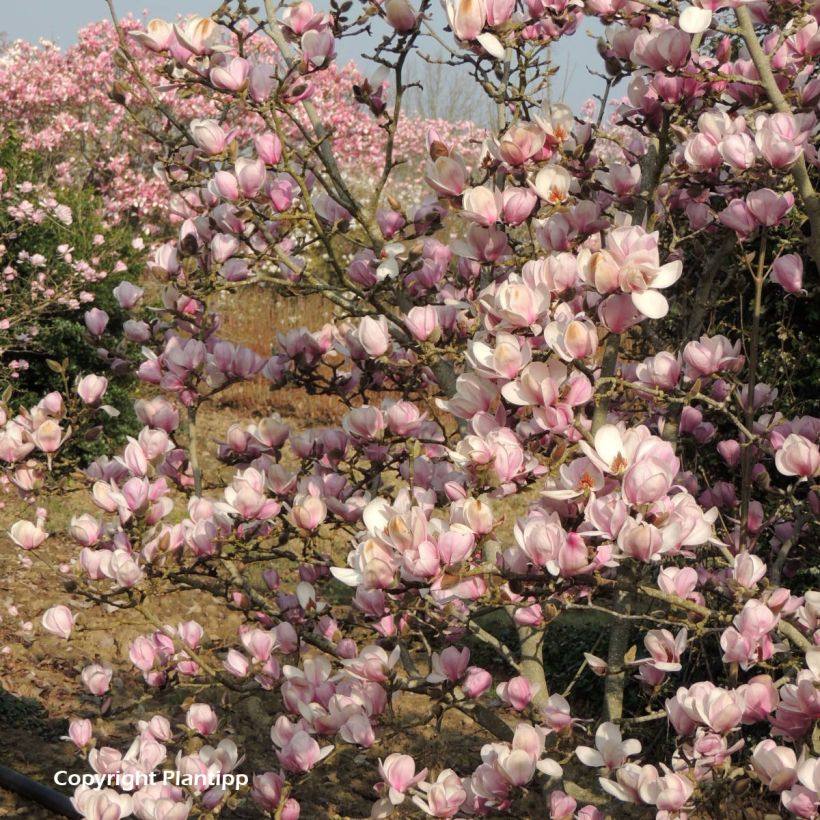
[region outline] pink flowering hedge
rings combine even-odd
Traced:
[[[72,595],[43,612],[42,629],[67,641],[83,629],[85,600],[143,621],[145,631],[127,647],[134,673],[155,690],[201,684],[263,703],[264,721],[242,727],[209,696],[139,721],[135,736],[120,747],[101,745],[92,707],[72,721],[69,736],[95,773],[115,776],[106,788],[77,787],[72,803],[84,818],[186,818],[229,814],[242,799],[273,818],[297,818],[326,768],[351,748],[372,791],[371,816],[602,818],[608,816],[698,817],[744,805],[791,817],[816,818],[820,801],[820,628],[816,576],[820,420],[788,360],[816,353],[796,347],[786,307],[817,295],[820,231],[817,151],[820,37],[816,10],[779,2],[669,5],[603,0],[447,1],[447,30],[436,30],[426,0],[315,9],[308,1],[282,8],[270,0],[257,12],[229,2],[211,17],[119,27],[113,101],[140,112],[154,146],[154,173],[166,188],[175,234],[151,250],[148,281],[124,281],[114,296],[129,318],[115,335],[106,310],[85,312],[86,337],[113,372],[133,368],[146,389],[134,407],[142,428],[124,447],[83,466],[91,512],[70,520]],[[48,551],[65,442],[104,414],[108,377],[102,368],[31,406],[3,410],[0,460],[30,512],[9,526],[9,537],[22,551]],[[405,67],[434,35],[475,76],[496,106],[498,122],[477,147],[429,126],[422,156],[402,144]],[[203,434],[201,410],[233,384],[255,381],[337,398],[346,409],[339,425],[309,430],[272,416],[228,424],[218,445]],[[282,333],[266,356],[223,337],[218,296],[252,289],[283,295],[321,294],[335,309],[332,322]],[[586,14],[606,22],[600,111],[581,116],[540,96],[551,41],[574,33]],[[425,700],[424,715],[436,729],[453,712],[473,721],[485,744],[468,763],[453,735],[444,769],[426,758],[421,726],[401,711],[409,695]],[[193,590],[243,618],[238,634],[225,637],[218,623],[159,619],[152,602],[178,600]],[[368,80],[333,68],[338,39],[365,35],[377,15],[388,32],[368,47],[379,69]],[[571,676],[544,663],[561,622],[599,623],[603,637],[567,662]],[[379,134],[365,182],[349,161],[356,140],[325,95],[328,82],[346,93],[345,121],[357,132]],[[89,658],[80,681],[104,712],[111,707],[114,658]],[[193,778],[187,785],[135,784],[124,776],[172,768]],[[247,758],[235,740],[237,730],[270,740],[267,766]],[[623,78],[629,92],[608,115],[608,93]],[[237,792],[224,779],[239,772],[251,780]],[[592,702],[588,682],[598,675],[603,697]]]

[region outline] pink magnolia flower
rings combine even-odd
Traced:
[[[91,820],[118,820],[129,816],[132,812],[133,804],[132,797],[109,788],[105,789],[99,789],[80,785],[75,791],[71,801],[82,817]]]
[[[564,792],[556,790],[550,793],[549,804],[550,820],[571,820],[575,815],[575,811],[577,807],[577,802]]]
[[[201,735],[206,736],[211,734],[216,730],[219,721],[218,717],[211,707],[207,704],[201,703],[193,703],[188,708],[186,715],[186,725],[191,729]]]
[[[251,796],[255,803],[262,809],[270,813],[275,813],[278,809],[281,801],[284,778],[280,775],[273,772],[267,772],[260,775],[254,775],[252,782]]]
[[[782,446],[775,454],[775,464],[780,474],[788,476],[799,476],[801,480],[820,475],[820,451],[817,444],[802,436],[793,433],[787,436]]]
[[[748,589],[753,589],[758,582],[766,575],[767,565],[757,556],[747,552],[743,552],[735,557],[732,573],[735,581],[741,586]]]
[[[308,495],[301,498],[298,497],[294,499],[294,504],[291,513],[291,518],[298,528],[308,531],[316,530],[324,521],[327,515],[327,506],[322,499],[316,496]]]
[[[142,671],[146,673],[152,670],[160,657],[160,650],[152,639],[143,636],[139,636],[129,645],[129,657],[133,664]]]
[[[642,33],[635,39],[630,56],[630,60],[638,65],[643,65],[656,70],[663,70],[669,68],[678,68],[685,64],[690,57],[691,47],[690,38],[682,31],[673,26],[667,26],[651,32]]]
[[[759,115],[755,122],[755,143],[765,161],[773,168],[780,169],[790,167],[802,153],[808,135],[807,131],[801,129],[796,117],[790,113],[776,113],[771,115]]]
[[[235,163],[235,176],[239,193],[247,199],[253,199],[258,195],[266,179],[266,167],[264,161],[260,158],[255,159],[244,157],[238,157]]]
[[[150,50],[156,52],[167,51],[176,40],[172,24],[163,20],[157,19],[153,19],[148,22],[145,31],[134,30],[127,33],[138,42]]]
[[[817,817],[818,794],[814,789],[810,789],[799,783],[794,785],[791,789],[781,792],[781,800],[784,807],[791,813],[800,818],[805,818],[805,820],[812,820]]]
[[[486,227],[493,225],[498,221],[503,207],[502,194],[493,188],[485,186],[479,186],[465,189],[462,196],[462,214],[464,218]]]
[[[225,150],[227,143],[227,138],[225,133],[221,127],[215,120],[205,119],[193,119],[190,124],[190,128],[191,134],[197,145],[200,148],[209,156],[214,156],[220,154]]]
[[[49,534],[42,527],[42,522],[33,523],[25,520],[21,520],[14,523],[9,531],[9,536],[13,542],[23,549],[29,550],[38,548],[45,541]]]
[[[54,419],[46,419],[37,427],[32,435],[32,440],[38,449],[49,455],[55,453],[68,436]]]
[[[533,188],[540,198],[551,205],[560,204],[568,200],[571,177],[568,171],[563,166],[551,164],[541,169],[536,176],[533,184]]]
[[[42,624],[45,629],[52,634],[65,639],[69,638],[74,625],[74,616],[70,609],[63,605],[57,605],[46,610],[42,617]]]
[[[356,335],[357,339],[368,356],[377,357],[384,355],[391,348],[391,341],[386,318],[382,316],[377,319],[368,316],[361,319]]]
[[[223,666],[227,672],[235,677],[240,678],[247,676],[250,666],[248,659],[237,650],[231,649],[223,662]]]
[[[128,281],[123,281],[118,286],[113,289],[113,294],[121,308],[126,310],[130,310],[136,306],[144,295],[144,290]]]
[[[505,188],[502,194],[502,219],[505,224],[512,226],[519,225],[527,219],[536,207],[537,201],[537,194],[530,189],[521,187],[510,186]]]
[[[604,791],[621,801],[632,803],[645,803],[642,794],[648,794],[648,788],[657,782],[659,774],[656,768],[651,765],[641,765],[633,763],[626,763],[615,770],[615,780],[603,777],[599,777],[599,782]]]
[[[718,215],[718,219],[720,223],[735,231],[741,240],[745,240],[755,232],[759,226],[758,222],[745,201],[741,199],[733,199]]]
[[[547,345],[565,361],[571,361],[575,359],[582,359],[594,356],[598,348],[598,336],[596,326],[588,319],[582,315],[567,321],[552,321],[545,327],[544,336]]]
[[[605,767],[611,770],[617,769],[624,765],[629,757],[639,754],[641,750],[641,743],[635,739],[623,740],[620,729],[614,724],[610,722],[605,722],[598,727],[595,737],[596,749],[586,746],[578,746],[575,751],[576,756],[584,765],[594,767]]]
[[[476,699],[480,697],[490,689],[492,685],[492,676],[488,671],[480,667],[470,666],[467,669],[460,683],[461,688],[467,698]]]
[[[719,152],[724,162],[733,168],[742,171],[753,167],[758,157],[758,151],[751,137],[746,133],[730,134],[722,139],[718,147]]]
[[[781,195],[768,188],[764,188],[749,193],[746,198],[746,204],[750,212],[760,225],[769,226],[776,226],[794,206],[794,195],[788,191]]]
[[[517,711],[523,711],[530,703],[536,691],[527,679],[521,676],[516,676],[505,682],[498,684],[496,690],[500,699]]]
[[[666,705],[672,722],[677,727],[673,715],[676,711],[672,704],[677,703],[689,719],[693,728],[697,724],[704,725],[719,734],[725,734],[739,725],[742,715],[742,709],[736,692],[719,688],[707,681],[696,683],[687,690],[683,687],[679,688],[674,698],[667,701]]]
[[[693,382],[697,377],[708,376],[721,371],[736,373],[742,369],[745,359],[740,353],[741,347],[740,340],[732,344],[725,336],[719,335],[712,337],[703,335],[698,342],[691,341],[684,347],[683,354],[686,378]]]
[[[432,660],[432,672],[428,675],[427,680],[436,683],[448,680],[453,683],[458,682],[463,676],[469,664],[470,651],[466,646],[460,650],[454,646],[449,646],[440,653],[433,653]]]
[[[437,818],[450,818],[455,816],[467,798],[467,793],[460,777],[452,769],[446,769],[441,772],[433,783],[422,781],[418,783],[418,788],[425,793],[425,797],[414,796],[412,801],[428,815]]]
[[[319,762],[333,751],[333,746],[327,746],[320,748],[318,742],[302,729],[297,729],[290,739],[277,752],[277,756],[283,768],[287,771],[296,773],[310,771]]]
[[[644,315],[650,318],[662,318],[668,311],[668,303],[659,290],[673,285],[682,275],[682,263],[678,260],[661,265],[659,261],[658,232],[648,233],[639,226],[623,226],[611,230],[606,236],[606,248],[595,253],[583,247],[578,255],[578,264],[581,277],[601,294],[607,294],[617,290],[630,294],[634,306]]]
[[[634,662],[642,666],[647,665],[662,673],[681,671],[680,657],[685,651],[688,633],[684,627],[675,637],[667,629],[649,630],[644,638],[645,645],[650,654],[650,658]]]
[[[640,443],[631,458],[631,463],[624,474],[622,484],[623,498],[632,505],[650,504],[659,501],[667,495],[680,468],[680,462],[670,444],[652,436]]]
[[[68,736],[60,739],[70,740],[80,749],[86,748],[91,740],[93,735],[92,722],[88,719],[74,719],[69,722]]]
[[[788,293],[794,294],[802,292],[803,276],[803,262],[801,257],[797,254],[785,254],[778,257],[772,265],[769,275],[770,280],[778,284]]]
[[[765,739],[757,744],[753,751],[750,762],[756,774],[763,784],[772,791],[779,792],[792,787],[797,779],[797,760],[794,750],[789,747],[779,746],[771,739]]]
[[[108,314],[104,311],[98,308],[92,308],[84,314],[84,321],[87,328],[90,333],[95,336],[100,336],[104,332],[109,320]]]
[[[681,372],[680,361],[671,353],[663,351],[654,356],[646,358],[636,369],[636,375],[638,380],[645,384],[670,390],[677,386]]]
[[[549,697],[546,705],[542,709],[542,721],[549,731],[562,732],[568,732],[581,721],[572,717],[569,703],[562,695],[554,694]]]
[[[238,92],[246,86],[251,68],[250,64],[245,58],[235,57],[221,65],[217,65],[210,70],[210,79],[215,88],[225,91]]]
[[[437,193],[443,196],[450,196],[455,197],[461,195],[466,188],[469,177],[469,171],[460,156],[442,155],[433,160],[427,160],[426,171],[424,177],[426,183]]]
[[[406,793],[409,789],[424,779],[428,771],[426,767],[416,774],[414,759],[409,755],[394,753],[383,760],[379,759],[378,770],[383,782],[387,787],[388,793],[387,797],[392,805],[399,805],[404,801]]]
[[[281,159],[282,153],[282,146],[281,142],[276,134],[272,132],[265,132],[254,137],[254,144],[258,156],[266,165],[277,165]]]
[[[615,162],[610,164],[608,171],[597,173],[598,178],[605,187],[619,197],[624,197],[633,194],[640,184],[640,168],[639,164],[629,165]]]
[[[440,324],[438,316],[438,312],[433,304],[424,306],[415,306],[409,311],[405,319],[406,324],[414,338],[420,341],[425,341],[429,339],[435,341],[440,329]]]
[[[656,779],[650,778],[639,784],[639,793],[643,801],[655,806],[661,812],[677,813],[683,808],[693,792],[695,784],[688,778],[680,774],[672,772],[665,768],[666,774]]]
[[[721,163],[722,158],[718,143],[710,134],[698,133],[687,141],[684,153],[684,157],[688,165],[697,170],[706,170],[717,168]]]
[[[498,157],[506,163],[512,166],[523,165],[541,151],[545,142],[545,135],[542,129],[533,124],[526,124],[514,125],[505,132],[498,142],[497,147]],[[564,178],[563,174],[559,174],[560,183],[561,187],[564,181],[569,182],[569,178]],[[549,185],[543,185],[542,190],[547,193]],[[542,179],[547,183],[548,175]],[[551,166],[555,169],[559,166]]]
[[[481,32],[487,20],[487,9],[485,0],[447,0],[445,7],[450,25],[455,35],[458,39],[467,41],[475,39]]]
[[[385,16],[387,20],[394,29],[402,34],[413,30],[418,20],[418,14],[407,0],[388,0],[384,5]]]
[[[83,668],[81,675],[82,682],[91,693],[98,696],[105,694],[109,689],[113,674],[113,670],[110,666],[97,664],[92,664]]]
[[[100,400],[106,391],[108,386],[108,379],[104,377],[91,374],[84,377],[77,383],[77,392],[83,402],[89,405],[96,405]]]
[[[211,53],[211,47],[218,34],[219,28],[215,22],[209,18],[205,18],[198,16],[192,16],[183,24],[174,24],[174,31],[177,39],[182,46],[194,54],[202,56]]]

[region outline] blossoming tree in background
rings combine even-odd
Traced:
[[[130,644],[129,659],[150,688],[211,682],[232,698],[263,704],[245,733],[269,735],[277,765],[264,772],[237,747],[214,703],[188,702],[183,730],[177,713],[142,720],[130,749],[96,748],[91,720],[78,716],[69,733],[96,772],[152,771],[173,762],[181,772],[228,773],[241,766],[255,774],[249,794],[155,784],[128,791],[77,789],[73,802],[85,817],[184,817],[231,809],[244,796],[275,818],[296,818],[322,770],[348,747],[359,748],[375,787],[372,815],[601,817],[627,802],[660,819],[717,812],[740,800],[809,819],[818,813],[820,770],[815,728],[820,711],[819,597],[810,568],[816,558],[820,423],[770,352],[777,306],[816,291],[820,233],[816,140],[820,81],[813,61],[820,50],[816,10],[779,3],[666,5],[643,2],[447,2],[448,31],[434,30],[427,1],[283,6],[267,0],[263,9],[227,2],[212,18],[120,28],[115,98],[128,110],[146,110],[178,235],[154,249],[148,282],[122,283],[115,296],[130,318],[116,339],[99,309],[85,314],[89,339],[114,371],[139,354],[141,432],[120,452],[90,463],[84,472],[97,513],[74,517],[73,595],[145,619],[145,633]],[[430,128],[423,162],[408,156],[400,142],[406,61],[431,36],[470,71],[495,105],[498,121],[471,158],[443,132]],[[49,504],[72,411],[101,407],[107,385],[101,373],[6,420],[0,455],[33,513],[12,525],[9,536],[22,550],[47,550]],[[232,384],[255,379],[337,397],[346,410],[338,428],[290,429],[274,417],[229,426],[215,454],[223,467],[207,470],[199,410]],[[586,13],[607,23],[602,91],[630,79],[615,116],[578,119],[564,105],[542,105],[549,44],[575,31]],[[268,357],[223,338],[216,294],[261,287],[283,295],[321,293],[336,310],[332,323],[282,334]],[[321,87],[331,75],[337,41],[375,31],[376,16],[389,33],[369,41],[375,74],[355,79],[356,123],[384,134],[364,185],[351,171]],[[542,657],[556,623],[580,612],[600,619],[608,641],[589,649],[567,689],[556,692]],[[454,744],[450,768],[431,770],[423,753],[408,755],[416,730],[453,712],[464,714],[487,736],[479,758],[466,765]],[[165,623],[151,603],[193,590],[244,616],[239,635],[226,643],[214,623]],[[44,629],[70,640],[77,610],[69,599],[43,613]],[[113,667],[99,660],[83,669],[82,684],[106,706]],[[577,679],[603,676],[603,702],[592,707],[573,696]],[[423,721],[401,712],[406,693],[427,699]],[[157,80],[141,68],[147,52],[162,60]],[[391,184],[398,173],[427,189]]]

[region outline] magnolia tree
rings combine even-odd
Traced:
[[[0,127],[0,138],[19,138],[23,148],[41,157],[40,173],[55,185],[87,184],[104,196],[104,217],[109,224],[135,223],[143,235],[168,239],[167,214],[173,207],[165,181],[154,173],[153,164],[170,113],[183,120],[224,115],[226,100],[186,95],[184,86],[165,82],[174,76],[167,54],[140,48],[134,52],[132,68],[147,82],[143,88],[123,76],[118,84],[112,82],[119,61],[117,31],[110,22],[97,22],[80,29],[76,44],[64,50],[48,40],[35,45],[18,39],[0,51],[0,102],[4,115]],[[361,178],[360,169],[378,160],[384,139],[377,118],[362,122],[351,88],[364,82],[355,66],[329,64],[313,78],[313,93],[333,131],[340,164],[353,181]],[[425,126],[432,124],[471,157],[469,139],[473,129],[469,122],[431,122],[413,116],[403,119],[395,139],[405,152],[422,162]],[[271,59],[276,50],[270,40],[257,37],[246,45],[258,60]],[[246,122],[244,105],[237,99],[231,109],[231,124],[239,128]],[[140,23],[129,16],[120,23],[124,31],[141,31]],[[166,112],[158,111],[154,85],[160,89]],[[417,191],[421,182],[408,173],[404,185],[415,182]],[[288,131],[290,140],[298,139],[297,131]]]
[[[820,232],[816,139],[820,81],[813,62],[820,49],[816,10],[789,3],[513,2],[448,1],[446,30],[436,30],[428,1],[286,6],[267,0],[263,9],[228,1],[212,17],[119,32],[119,100],[148,95],[154,107],[160,173],[171,190],[177,237],[155,249],[149,268],[158,285],[122,284],[116,298],[131,315],[122,338],[113,338],[100,309],[84,316],[90,341],[115,370],[139,354],[144,393],[134,408],[144,428],[123,450],[87,465],[84,473],[96,512],[71,520],[73,597],[43,613],[43,628],[70,641],[82,599],[146,622],[127,654],[149,688],[207,684],[264,706],[245,733],[269,734],[277,766],[268,772],[242,755],[216,702],[187,702],[183,726],[176,711],[141,721],[130,748],[98,747],[90,714],[72,721],[69,735],[97,774],[118,776],[107,789],[77,788],[73,804],[86,817],[184,818],[228,812],[244,797],[272,817],[296,819],[318,776],[346,746],[363,750],[363,776],[374,785],[372,815],[602,817],[634,803],[641,817],[704,816],[741,801],[803,818],[816,817],[820,792],[816,721],[820,714],[820,592],[811,589],[817,534],[820,418],[792,414],[801,386],[787,383],[767,349],[777,306],[816,290]],[[99,373],[5,420],[0,456],[32,513],[10,526],[11,540],[47,562],[49,506],[65,480],[61,443],[103,407],[107,378]],[[408,60],[431,37],[470,73],[495,105],[498,120],[470,161],[443,133],[428,131],[426,161],[409,161],[398,145]],[[210,460],[199,423],[201,407],[235,383],[257,379],[336,397],[347,408],[338,428],[292,429],[274,417],[230,425]],[[221,337],[217,294],[251,288],[287,295],[321,293],[336,310],[331,324],[284,333],[266,357]],[[350,87],[360,123],[384,135],[364,186],[348,174],[345,152],[318,90],[332,68],[337,42],[352,35],[369,44],[374,74]],[[606,23],[599,113],[576,118],[566,106],[541,104],[550,43],[575,31],[586,13]],[[556,691],[541,654],[554,622],[579,610],[606,626],[608,649],[590,648],[567,690]],[[451,767],[436,771],[408,753],[415,731],[461,712],[488,741],[470,764],[453,742]],[[244,618],[238,635],[225,638],[218,623],[165,623],[151,605],[195,590]],[[82,669],[82,683],[107,706],[113,666],[101,660]],[[592,673],[603,677],[603,704],[575,699],[574,682]],[[397,173],[423,178],[426,194],[388,193]],[[189,777],[183,786],[137,779],[171,765]],[[155,85],[139,66],[147,51],[162,59],[163,80]],[[606,117],[607,93],[626,77],[629,95]],[[405,692],[427,700],[423,718],[401,711]],[[254,775],[248,787],[234,791],[224,779],[239,770]],[[173,109],[181,97],[195,117]]]

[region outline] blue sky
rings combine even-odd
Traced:
[[[0,31],[11,39],[21,38],[31,40],[42,38],[54,40],[64,47],[75,42],[77,30],[88,23],[108,16],[105,0],[30,0],[23,2],[4,0],[0,17]],[[600,27],[595,21],[585,21],[574,36],[559,43],[554,50],[553,60],[560,70],[553,82],[553,87],[559,96],[563,91],[566,102],[576,109],[588,98],[602,88],[601,80],[589,74],[588,67],[600,67],[600,61],[595,50],[595,39],[587,35],[587,31],[600,32]],[[173,19],[179,14],[207,14],[218,4],[218,0],[116,0],[117,13],[124,17],[129,11],[139,17],[145,13],[148,19],[155,17]],[[353,59],[360,63],[360,46],[352,40],[345,40],[339,50],[339,61],[344,62]],[[313,0],[317,9],[323,6],[322,0]]]

